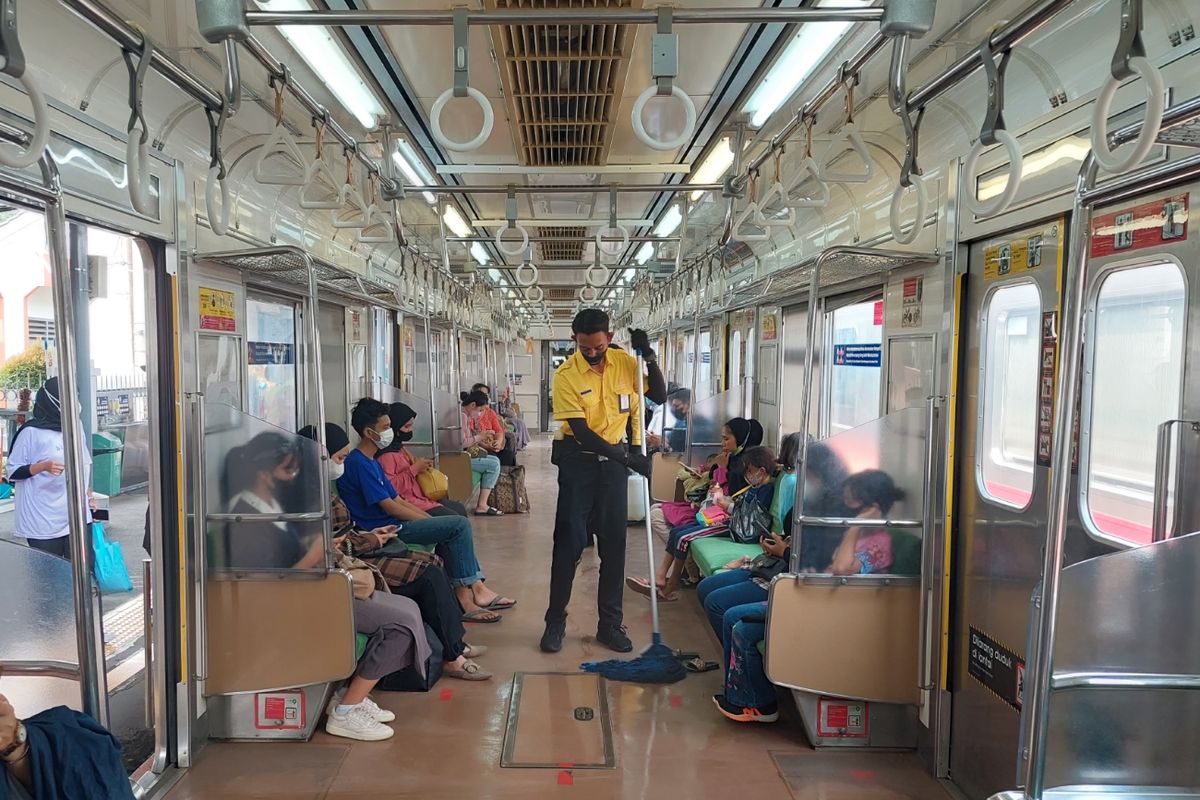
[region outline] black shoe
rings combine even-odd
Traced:
[[[556,653],[561,650],[565,633],[565,622],[547,622],[543,635],[540,642],[540,648],[543,652],[550,653]]]
[[[763,707],[741,707],[729,701],[724,695],[713,695],[713,700],[721,714],[731,720],[744,723],[775,723],[779,718],[778,703],[773,703]]]
[[[602,628],[597,631],[596,640],[614,651],[621,653],[627,653],[633,651],[633,644],[626,634],[626,628],[623,626]]]

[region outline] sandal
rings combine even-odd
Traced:
[[[472,659],[480,657],[486,654],[489,649],[487,646],[481,645],[472,645],[464,642],[465,648],[462,655],[469,659]]]
[[[463,613],[462,621],[485,624],[497,623],[502,621],[502,616],[487,608],[478,608]]]
[[[489,507],[486,511],[475,510],[474,514],[477,516],[503,516],[505,512],[501,512],[499,509]]]
[[[683,661],[683,665],[688,672],[695,673],[699,673],[711,671],[718,669],[720,665],[716,662],[712,661],[706,661],[698,656],[697,657]]]
[[[647,579],[630,577],[626,579],[626,585],[635,592],[647,597],[650,597],[650,586]],[[665,602],[671,602],[678,599],[678,592],[667,592],[661,587],[656,586],[655,590],[658,600]]]
[[[516,605],[517,601],[499,596],[492,601],[481,608],[495,611],[505,610],[513,608]]]
[[[489,680],[493,677],[492,673],[484,669],[473,661],[467,660],[461,669],[454,669],[447,666],[443,671],[443,675],[453,678],[469,681],[480,681]]]

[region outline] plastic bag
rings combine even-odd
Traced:
[[[119,543],[106,541],[102,524],[94,521],[91,526],[95,578],[102,593],[128,592],[134,589],[124,561]]]

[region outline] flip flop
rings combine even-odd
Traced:
[[[712,661],[705,661],[698,656],[697,657],[684,661],[683,665],[688,672],[697,673],[712,671],[718,669],[720,665],[716,662]]]
[[[481,511],[477,510],[473,513],[477,516],[503,516],[505,512],[502,512],[497,509],[489,507],[486,511]]]
[[[651,588],[647,580],[643,578],[628,577],[626,580],[626,585],[635,592],[647,597],[649,597]],[[659,600],[665,602],[672,602],[678,599],[678,593],[674,592],[668,593],[664,591],[661,587],[654,587]]]
[[[517,601],[503,597],[498,597],[482,608],[489,610],[496,611],[509,609],[513,608],[516,604]]]
[[[464,613],[462,617],[462,622],[470,622],[484,624],[488,624],[497,623],[502,621],[502,617],[498,614],[490,618],[484,617],[483,615],[495,613],[487,608],[479,608]]]

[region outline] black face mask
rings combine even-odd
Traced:
[[[414,431],[395,430],[395,437],[397,441],[404,442],[410,441],[413,437]]]
[[[581,354],[587,363],[592,366],[600,365],[605,359],[605,352],[602,352],[594,356],[589,356],[581,352]]]

